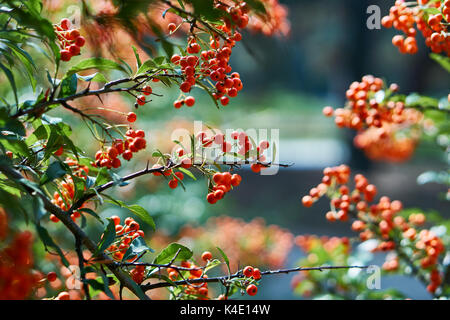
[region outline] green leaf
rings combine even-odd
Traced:
[[[1,131],[0,134],[0,144],[6,149],[14,153],[14,154],[18,154],[24,156],[30,156],[30,151],[24,139],[20,136],[10,131]]]
[[[135,46],[132,46],[132,48],[136,58],[136,62],[137,68],[138,69],[141,67],[142,63],[141,59],[140,59],[139,55]]]
[[[155,70],[158,68],[157,64],[152,60],[154,59],[150,59],[146,61],[137,69],[136,75],[139,75],[149,71],[150,70]]]
[[[8,79],[12,88],[16,103],[17,104],[18,104],[18,100],[17,89],[13,74],[12,73],[10,69],[9,69],[0,62],[0,67],[3,71]]]
[[[80,74],[75,74],[78,79],[84,81],[88,82],[92,81],[97,82],[107,82],[107,81],[103,74],[97,72],[90,75],[84,76],[78,75]]]
[[[170,262],[174,257],[177,252],[179,251],[179,252],[175,260],[176,261],[184,261],[188,260],[192,257],[193,253],[190,249],[180,244],[176,243],[171,243],[171,244],[161,251],[158,256],[154,259],[154,263],[157,264],[166,264]]]
[[[438,107],[439,103],[439,100],[429,97],[420,95],[416,93],[412,93],[406,97],[405,102],[406,107]]]
[[[144,208],[136,204],[128,206],[122,201],[114,199],[115,200],[107,201],[107,202],[115,204],[121,207],[127,208],[144,222],[151,226],[154,231],[156,228],[153,218],[150,215]]]
[[[105,251],[114,241],[116,237],[116,233],[114,221],[108,218],[109,222],[104,231],[102,240],[100,242],[96,250],[94,255],[98,255],[100,253]]]
[[[448,72],[450,72],[450,58],[435,53],[431,53],[430,56],[430,57],[438,63]]]
[[[133,257],[137,256],[142,253],[146,251],[149,251],[154,252],[154,250],[153,250],[146,245],[145,240],[141,237],[136,237],[130,244],[130,246],[124,255],[123,259],[121,260],[125,261],[130,258]]]
[[[77,210],[80,211],[85,212],[87,213],[94,217],[103,224],[105,223],[101,220],[101,217],[91,209],[87,208],[81,208]]]
[[[228,269],[229,275],[231,275],[231,270],[229,260],[227,256],[223,250],[221,248],[217,247],[215,248],[217,248],[219,252],[222,256],[226,264]]]
[[[70,169],[65,163],[57,161],[51,163],[44,174],[41,178],[40,181],[40,185],[43,185],[58,178],[60,178],[67,174],[70,170]]]
[[[184,168],[180,167],[178,169],[187,175],[191,178],[196,181],[197,180],[193,174],[192,173],[192,172]]]
[[[117,63],[111,60],[104,58],[89,58],[82,61],[68,70],[66,76],[66,78],[78,72],[85,70],[93,69],[104,70],[118,70],[127,73],[127,71],[124,67]]]
[[[104,167],[99,170],[96,178],[95,185],[98,186],[102,185],[110,181],[111,179],[111,177],[107,169],[107,168]]]
[[[74,74],[71,75],[66,77],[62,80],[60,85],[61,89],[60,88],[59,98],[62,98],[75,94],[77,89],[77,76]]]
[[[65,257],[62,251],[59,247],[53,240],[46,229],[39,225],[36,225],[37,232],[45,247],[49,247],[55,250],[61,258],[62,263],[67,267],[69,267],[69,263]]]

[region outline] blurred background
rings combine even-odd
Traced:
[[[236,228],[245,233],[246,225],[256,218],[263,218],[266,226],[276,225],[283,229],[272,232],[288,232],[293,235],[310,234],[333,236],[354,236],[348,223],[328,223],[324,217],[328,205],[325,198],[309,210],[301,205],[301,197],[321,181],[323,167],[346,163],[354,172],[363,173],[378,187],[379,194],[403,201],[404,207],[420,208],[425,211],[438,211],[448,217],[450,213],[448,203],[438,195],[447,188],[437,184],[418,185],[416,179],[423,172],[429,170],[445,170],[448,166],[443,152],[431,141],[422,141],[411,159],[403,163],[373,162],[353,146],[354,131],[337,129],[333,120],[322,115],[322,108],[327,105],[339,107],[345,103],[345,92],[351,82],[360,80],[363,75],[372,74],[399,85],[402,93],[418,92],[437,97],[447,96],[450,83],[449,74],[428,57],[428,52],[419,34],[419,52],[415,55],[401,55],[391,42],[394,30],[370,30],[366,27],[367,7],[373,4],[380,5],[382,17],[387,14],[394,1],[368,0],[285,0],[280,2],[288,7],[291,32],[289,37],[265,37],[259,34],[244,33],[243,41],[233,52],[231,66],[240,73],[245,89],[225,108],[217,110],[209,98],[198,89],[192,91],[198,101],[194,108],[173,109],[172,103],[178,95],[178,91],[167,89],[160,84],[154,84],[153,91],[165,94],[162,98],[157,97],[148,105],[139,109],[136,127],[143,128],[149,136],[148,151],[157,148],[169,150],[175,146],[169,142],[172,131],[180,127],[192,129],[195,121],[223,129],[279,129],[280,139],[278,149],[280,162],[295,164],[289,168],[281,168],[276,175],[261,176],[244,167],[238,172],[243,178],[241,185],[214,206],[205,201],[207,190],[205,180],[186,182],[187,192],[180,188],[171,191],[163,179],[151,176],[141,178],[113,192],[117,198],[144,206],[154,218],[159,232],[155,234],[145,229],[150,246],[157,247],[169,238],[188,243],[190,231],[185,228],[230,228],[228,237],[232,237]],[[292,275],[264,277],[257,297],[261,299],[300,299],[293,292],[291,286]],[[383,277],[381,283],[382,289],[394,287],[409,294],[411,298],[430,298],[424,286],[412,279],[394,276]],[[287,244],[282,247],[274,247],[272,254],[281,251],[282,266],[293,267],[303,255],[298,247]],[[74,121],[72,115],[55,111],[54,114],[70,120],[79,141],[89,141],[89,133],[83,123]],[[152,161],[149,153],[140,155],[117,173],[123,175],[143,168],[146,159]],[[113,207],[106,207],[101,214],[104,218],[114,214],[124,217],[129,213]],[[276,266],[281,261],[269,262],[261,263],[261,270]],[[224,216],[240,219],[236,225],[227,220],[210,220]],[[237,262],[241,266],[251,263],[243,254]],[[88,155],[93,155],[99,146],[92,142]],[[133,101],[123,96],[126,105],[132,110]],[[207,247],[195,247],[197,255]],[[382,257],[375,257],[375,262],[382,263]],[[54,225],[54,232],[64,232]],[[258,257],[256,248],[252,253]],[[100,231],[93,228],[92,233]]]

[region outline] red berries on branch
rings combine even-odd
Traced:
[[[80,54],[81,49],[85,44],[86,41],[84,37],[80,35],[79,30],[75,28],[71,28],[72,26],[71,22],[66,18],[61,20],[59,25],[54,25],[54,26],[61,50],[60,51],[61,61],[69,61],[72,57]]]
[[[145,235],[143,231],[140,228],[139,224],[131,217],[127,217],[124,221],[124,225],[120,225],[120,218],[117,216],[112,216],[111,219],[114,222],[115,226],[117,240],[110,246],[107,249],[112,255],[113,258],[118,261],[122,260],[130,245],[133,240],[139,237],[144,237]],[[140,267],[134,272],[134,276],[138,279],[143,275],[143,271]],[[136,256],[128,257],[127,261],[132,262],[136,259]],[[141,282],[134,280],[139,283]]]
[[[109,169],[114,168],[118,168],[121,166],[121,162],[119,158],[118,158],[120,154],[123,159],[129,161],[133,157],[133,153],[135,153],[146,148],[146,144],[145,133],[143,130],[138,130],[128,129],[125,135],[127,139],[124,141],[120,139],[115,140],[110,147],[104,148],[96,153],[95,158],[95,166],[100,167],[105,167]]]
[[[404,161],[411,156],[422,133],[422,126],[423,114],[415,109],[405,107],[405,103],[391,95],[398,90],[398,85],[393,84],[386,88],[383,80],[366,74],[360,82],[353,82],[346,92],[347,101],[345,107],[334,110],[328,106],[323,109],[324,116],[335,116],[335,123],[340,129],[344,127],[357,130],[358,134],[354,140],[355,146],[364,150],[367,156],[374,160]],[[403,134],[401,136],[397,135],[400,130]]]
[[[33,265],[33,255],[32,251],[33,239],[32,234],[28,230],[14,234],[12,241],[9,243],[3,242],[4,244],[0,250],[0,300],[22,300],[30,297],[34,288],[36,287],[41,279],[40,273],[32,269]],[[6,214],[0,207],[0,225],[6,223]]]
[[[221,173],[215,173],[212,178],[212,182],[213,186],[210,193],[208,193],[207,197],[207,201],[211,204],[215,204],[217,201],[222,199],[225,195],[227,193],[233,188],[231,187],[236,187],[240,184],[242,179],[240,175],[236,174],[232,174],[229,172],[225,172]]]
[[[51,202],[61,208],[62,210],[67,211],[69,210],[75,196],[75,187],[73,179],[69,174],[64,177],[64,181],[58,182],[59,188],[59,192],[55,191],[53,195]],[[86,180],[89,172],[89,168],[87,166],[79,164],[77,160],[69,158],[66,158],[65,163],[71,167],[73,175]],[[81,215],[80,211],[76,210],[71,214],[71,220],[76,221]],[[49,219],[53,222],[59,222],[59,219],[55,215],[51,214]],[[84,203],[81,208],[85,207]]]
[[[403,246],[412,247],[413,252],[409,255],[407,263],[418,265],[423,269],[419,272],[429,275],[431,283],[427,290],[433,293],[439,287],[441,279],[437,268],[440,257],[445,252],[443,242],[436,234],[427,229],[418,230],[417,226],[425,223],[425,216],[421,213],[409,215],[409,223],[400,213],[404,207],[399,200],[392,201],[386,196],[381,197],[378,202],[372,203],[377,193],[377,188],[369,182],[367,178],[360,174],[355,175],[353,191],[347,185],[350,175],[350,169],[344,165],[324,169],[324,176],[321,183],[316,187],[311,189],[309,195],[303,197],[302,201],[305,206],[309,207],[322,196],[326,195],[330,197],[330,211],[326,213],[327,220],[332,221],[338,220],[345,221],[353,218],[352,230],[359,233],[360,240],[378,239],[378,247],[374,250],[391,251],[395,254],[401,252],[400,258],[404,257]],[[389,259],[385,266],[387,270],[396,270],[398,266]],[[430,278],[433,273],[433,279]]]
[[[397,0],[394,6],[390,8],[390,12],[388,16],[383,17],[382,21],[382,25],[387,28],[393,27],[398,30],[403,32],[405,35],[397,35],[393,37],[392,42],[398,48],[401,53],[412,54],[417,53],[418,49],[416,39],[416,28],[420,30],[425,39],[425,44],[435,53],[443,53],[450,56],[450,40],[448,24],[450,21],[450,3],[448,0],[443,2],[439,1],[420,0],[417,4],[408,3],[403,0]],[[430,13],[433,8],[437,13]]]

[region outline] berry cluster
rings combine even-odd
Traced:
[[[343,128],[343,127],[353,129],[358,131],[358,135],[354,139],[355,146],[364,150],[368,157],[378,160],[399,161],[403,161],[407,159],[411,156],[420,137],[422,132],[422,126],[423,114],[415,109],[405,107],[405,103],[401,101],[396,101],[388,99],[381,101],[377,97],[378,92],[388,96],[398,91],[398,85],[392,84],[386,88],[383,80],[369,75],[363,77],[361,82],[354,81],[346,92],[347,101],[344,107],[333,110],[329,105],[323,109],[324,116],[335,116],[335,122],[338,127]],[[398,131],[404,134],[400,137],[397,135]]]
[[[184,279],[184,277],[181,273],[185,273],[189,274],[188,279],[209,278],[205,273],[204,275],[203,269],[192,263],[188,261],[181,261],[181,268],[191,269],[187,271],[182,271],[171,267],[167,268],[168,275],[170,280],[175,281]],[[192,296],[198,298],[196,299],[204,300],[208,299],[208,295],[209,291],[207,282],[204,282],[198,285],[184,285],[184,294]],[[202,256],[205,256],[204,261],[208,263],[212,258],[212,254],[209,252],[204,252]]]
[[[33,261],[32,254],[33,237],[29,231],[23,231],[25,232],[16,233],[11,243],[0,250],[0,300],[22,300],[28,298],[40,280],[39,273],[32,270]],[[0,217],[2,219],[6,219],[6,217]],[[0,223],[5,223],[4,221]]]
[[[345,127],[357,130],[369,127],[375,127],[380,128],[384,122],[389,122],[399,123],[403,120],[401,116],[404,109],[404,103],[400,102],[396,103],[379,103],[375,98],[376,93],[380,91],[384,88],[384,81],[371,75],[367,75],[363,77],[361,82],[356,81],[352,83],[346,93],[347,102],[344,108],[338,108],[334,111],[332,107],[326,107],[322,110],[325,116],[335,116],[335,122],[338,127]],[[398,85],[392,84],[389,89],[392,91],[398,91]]]
[[[260,280],[261,278],[261,273],[259,269],[258,268],[254,268],[251,266],[246,266],[243,270],[243,275],[247,278],[251,278],[248,280]],[[253,296],[257,294],[258,289],[256,285],[252,283],[246,286],[246,291],[248,295]]]
[[[65,18],[61,20],[59,25],[53,25],[56,32],[61,50],[60,51],[61,61],[69,61],[72,57],[80,54],[81,49],[85,44],[86,41],[84,37],[80,35],[79,29],[72,28],[71,29],[72,25],[69,19]]]
[[[100,167],[105,167],[109,169],[113,168],[117,168],[121,166],[121,162],[118,156],[122,155],[123,159],[129,161],[133,157],[133,153],[135,153],[146,148],[146,144],[145,133],[143,130],[138,130],[128,129],[125,135],[126,139],[125,141],[118,139],[113,142],[112,146],[105,149],[97,151],[95,158],[95,166]]]
[[[144,231],[140,230],[140,226],[132,217],[127,217],[124,221],[124,225],[120,225],[120,217],[116,216],[112,216],[111,219],[115,223],[116,236],[118,240],[106,249],[112,254],[112,255],[115,260],[122,260],[130,245],[133,240],[139,237],[144,237]],[[137,258],[135,257],[129,257],[128,261],[132,262]],[[137,273],[137,271],[134,272]]]
[[[395,27],[394,28],[403,32],[405,36],[399,35],[393,36],[392,43],[398,48],[401,53],[414,54],[418,52],[417,42],[415,37],[417,32],[414,26],[415,24],[425,38],[425,43],[435,53],[444,53],[450,56],[450,38],[448,35],[448,22],[450,22],[450,1],[447,0],[442,3],[438,1],[419,0],[419,6],[409,7],[407,3],[403,0],[397,0],[394,6],[390,8],[390,14],[382,18],[382,25],[387,28]],[[430,9],[432,8],[441,11],[435,14],[427,13],[424,9]]]
[[[132,278],[137,284],[141,284],[144,281],[145,277],[145,273],[146,269],[144,265],[137,265],[130,273],[130,274]]]
[[[231,187],[236,187],[240,184],[242,179],[240,175],[236,174],[232,174],[229,172],[225,172],[221,173],[215,173],[212,178],[213,185],[209,192],[207,196],[207,201],[211,204],[215,204],[217,201],[222,199],[225,195],[228,192],[233,188]]]
[[[75,194],[75,187],[74,182],[72,176],[67,175],[62,182],[58,183],[59,185],[59,192],[55,191],[53,195],[51,202],[61,208],[62,210],[67,211],[69,210],[74,198]],[[79,164],[77,160],[69,158],[66,158],[65,163],[71,167],[73,175],[81,178],[86,180],[89,172],[89,168],[87,166]],[[75,222],[81,215],[80,211],[76,210],[71,214],[71,219]],[[51,214],[49,219],[53,222],[59,222],[59,219],[55,215]],[[83,203],[82,209],[85,205]]]
[[[242,35],[235,29],[240,28],[245,28],[248,24],[249,18],[247,14],[249,9],[245,2],[229,5],[222,3],[216,4],[216,8],[224,11],[228,13],[229,17],[223,18],[224,24],[218,24],[214,26],[222,33],[224,39],[217,34],[210,36],[209,47],[202,51],[202,47],[194,36],[189,36],[185,56],[173,55],[171,59],[172,63],[180,66],[183,79],[179,89],[184,93],[189,93],[198,80],[204,79],[208,79],[212,80],[214,87],[213,97],[217,100],[224,106],[228,105],[229,99],[237,96],[239,91],[243,90],[243,85],[239,73],[235,72],[231,74],[232,68],[229,63],[233,48],[237,42],[241,41]],[[195,98],[189,96],[185,98],[177,99],[174,103],[174,108],[180,108],[184,104],[191,108],[195,103]],[[172,22],[169,26],[169,31],[172,33],[176,27]]]
[[[146,85],[141,88],[141,92],[144,94],[138,96],[136,99],[136,105],[135,103],[136,108],[139,106],[143,106],[146,102],[146,96],[151,95],[153,92],[152,86]],[[135,116],[133,121],[133,118],[132,113],[129,113],[127,117],[128,122],[132,122],[136,121],[136,117]]]
[[[442,240],[431,231],[426,229],[418,231],[416,227],[426,221],[423,214],[410,215],[409,222],[400,214],[403,208],[402,204],[399,200],[392,201],[386,196],[381,197],[377,203],[370,204],[374,199],[377,193],[377,187],[369,183],[367,178],[360,174],[355,175],[353,191],[346,185],[350,176],[350,169],[345,165],[324,169],[324,176],[321,184],[310,190],[310,195],[304,196],[302,200],[304,205],[308,207],[319,198],[326,194],[330,196],[331,201],[330,205],[331,209],[326,215],[327,220],[332,221],[338,220],[345,221],[349,219],[349,215],[353,216],[352,230],[358,232],[361,240],[378,239],[379,243],[375,250],[402,252],[402,242],[407,241],[414,249],[410,263],[414,263],[418,261],[424,273],[433,274],[433,278],[427,289],[434,294],[440,283],[436,275],[439,256],[444,252],[444,246]],[[385,266],[391,271],[397,268],[391,257]]]
[[[402,162],[411,158],[422,134],[422,126],[418,125],[422,122],[423,114],[417,110],[408,108],[403,111],[402,116],[403,119],[401,124],[391,123],[384,123],[381,128],[372,127],[358,133],[354,139],[354,145],[358,148],[362,149],[368,158],[375,160],[385,160],[391,162]],[[400,132],[403,134],[398,134]]]

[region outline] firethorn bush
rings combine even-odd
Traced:
[[[202,226],[184,225],[176,236],[158,227],[148,205],[118,199],[109,192],[130,185],[123,193],[125,199],[139,187],[134,182],[144,176],[152,177],[150,182],[175,194],[182,188],[189,194],[192,184],[201,185],[204,206],[221,206],[230,193],[238,193],[245,180],[238,170],[247,164],[252,174],[263,174],[276,165],[282,169],[291,165],[276,162],[277,142],[254,136],[241,129],[226,131],[206,125],[182,139],[151,134],[142,121],[146,113],[156,113],[162,101],[168,100],[174,115],[204,108],[200,101],[204,95],[217,112],[233,107],[233,101],[245,90],[246,82],[233,65],[234,52],[250,34],[260,33],[264,36],[287,37],[291,33],[287,8],[276,0],[204,0],[82,1],[76,5],[79,15],[67,16],[69,1],[27,1],[5,0],[0,9],[0,52],[1,85],[8,88],[0,99],[0,299],[90,300],[95,299],[212,299],[223,300],[238,296],[259,296],[264,277],[295,272],[292,284],[294,292],[304,297],[375,298],[404,298],[398,292],[366,292],[361,274],[370,261],[354,252],[353,245],[386,254],[382,272],[408,274],[422,282],[433,297],[449,297],[450,271],[448,262],[449,224],[442,218],[429,219],[425,211],[404,209],[401,201],[378,196],[377,187],[361,174],[352,175],[348,165],[324,168],[322,181],[300,200],[308,209],[323,197],[330,201],[330,210],[324,214],[329,222],[347,222],[356,237],[348,238],[296,235],[276,225],[267,225],[260,217],[247,222],[240,218],[212,217]],[[448,119],[450,96],[436,98],[402,93],[399,86],[379,77],[365,75],[345,92],[346,104],[341,108],[324,107],[324,116],[333,117],[338,128],[356,130],[354,142],[370,159],[402,163],[410,158],[421,140],[427,138],[436,142],[449,154]],[[422,31],[433,58],[449,71],[449,1],[420,1],[416,4],[397,0],[381,24],[403,32],[391,41],[402,53],[415,54],[418,50],[415,29]],[[295,244],[308,255],[294,267],[286,268],[288,256]],[[427,172],[418,180],[448,184],[448,175]],[[108,214],[105,208],[116,208],[127,215]],[[77,120],[90,133],[86,137],[76,126]]]

